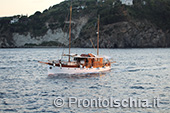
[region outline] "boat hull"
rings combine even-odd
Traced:
[[[65,74],[83,74],[94,73],[98,73],[107,71],[111,70],[111,67],[110,66],[99,68],[75,68],[61,67],[62,68],[55,66],[48,66],[48,75],[52,75]]]

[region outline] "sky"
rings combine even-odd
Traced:
[[[19,15],[27,15],[29,16],[33,14],[37,11],[41,11],[40,12],[44,11],[44,10],[49,8],[49,7],[59,3],[65,0],[0,0],[0,17],[10,16]]]

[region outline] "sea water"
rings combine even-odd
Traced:
[[[121,113],[137,112],[156,113],[154,112],[161,113],[165,112],[166,113],[170,112],[170,49],[104,49],[100,49],[100,54],[106,55],[112,57],[116,63],[112,64],[112,68],[111,71],[103,74],[83,75],[66,76],[54,77],[49,77],[47,74],[47,65],[38,63],[38,61],[44,61],[61,59],[62,52],[68,53],[68,49],[58,48],[28,48],[24,49],[20,48],[21,49],[0,49],[0,112],[53,112],[60,113],[66,112],[70,113],[85,112],[89,113],[91,112],[100,113],[98,112],[109,113],[107,112],[114,113],[114,112]],[[57,108],[54,104],[54,100],[59,97],[63,98],[65,103],[69,103],[68,102],[67,98],[73,97],[79,99],[92,99],[103,98],[110,99],[108,98],[119,99],[127,99],[131,98],[136,99],[146,99],[151,100],[154,98],[160,98],[159,107],[154,108],[150,107],[146,108],[137,107],[120,107],[116,108],[110,107],[85,107],[81,106],[77,107],[76,105],[70,107],[67,105]],[[79,54],[84,53],[96,53],[95,49],[73,48],[70,52]]]

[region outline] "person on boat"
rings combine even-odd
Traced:
[[[59,60],[59,64],[61,64],[61,60]]]

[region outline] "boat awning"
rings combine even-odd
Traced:
[[[87,58],[85,59],[92,58],[100,58],[111,59],[111,57],[107,56],[103,55],[105,56],[98,56],[94,54],[84,54],[80,55],[76,54],[63,54],[63,56],[70,56],[76,58],[80,58],[84,59]]]
[[[107,59],[111,59],[111,57],[103,55],[104,56],[99,56],[104,58]]]
[[[75,56],[73,57],[76,58],[80,58],[84,59],[91,58],[101,58],[103,57],[99,57],[91,53],[87,53],[89,54],[83,54]]]
[[[78,55],[76,54],[64,54],[61,56],[69,56],[74,57]]]

